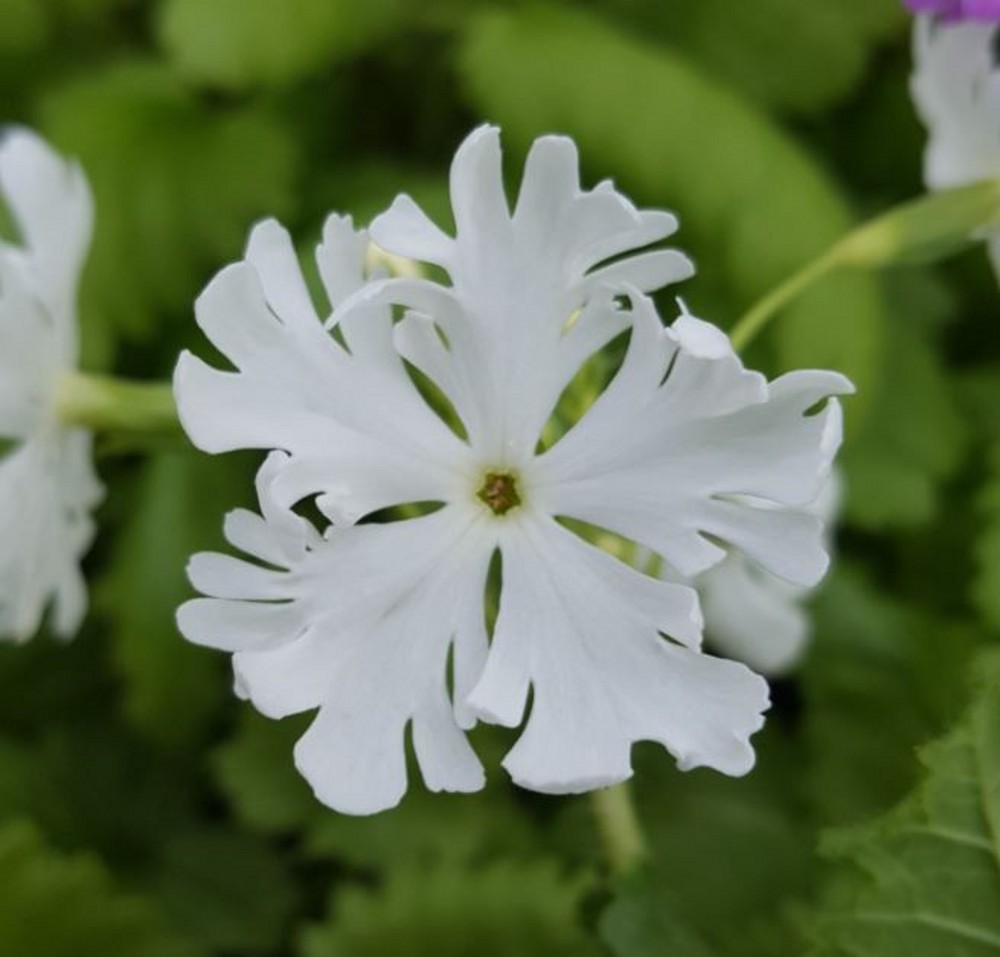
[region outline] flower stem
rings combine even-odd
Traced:
[[[736,352],[742,352],[768,323],[788,303],[814,282],[841,264],[839,243],[818,258],[811,261],[759,300],[736,324],[729,336]]]
[[[646,840],[636,812],[628,782],[624,782],[592,792],[590,798],[608,861],[613,871],[618,874],[627,873],[640,864],[647,856]]]
[[[180,427],[170,382],[139,382],[104,376],[74,372],[65,375],[60,381],[56,399],[57,414],[63,423],[101,432],[157,437],[179,433]]]
[[[1000,228],[1000,179],[990,179],[969,185],[927,194],[896,206],[852,230],[817,258],[809,262],[757,302],[735,325],[730,335],[735,351],[742,351],[783,307],[819,278],[840,267],[875,269],[894,264],[933,261],[949,255],[970,242]]]

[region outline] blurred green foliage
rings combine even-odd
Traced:
[[[405,866],[392,872],[383,886],[375,891],[351,886],[338,893],[331,903],[332,919],[324,926],[307,928],[303,936],[302,957],[380,957],[389,953],[397,957],[464,957],[473,953],[487,957],[503,957],[514,954],[535,957],[598,957],[598,944],[583,933],[578,915],[586,886],[584,879],[562,877],[553,863],[526,865],[507,862],[464,874],[455,869],[424,868],[410,871]]]
[[[598,834],[585,799],[555,799],[516,791],[498,766],[511,734],[488,728],[474,737],[491,781],[478,796],[428,795],[417,777],[400,809],[369,819],[342,818],[318,805],[292,766],[291,746],[309,719],[266,720],[234,697],[224,656],[183,644],[172,623],[189,553],[219,544],[223,513],[247,500],[255,457],[206,458],[180,448],[99,458],[109,493],[89,566],[93,612],[74,645],[0,646],[0,954],[163,957],[612,954],[618,957],[755,957],[803,952],[813,939],[817,954],[984,953],[982,939],[996,941],[997,697],[996,662],[987,656],[970,711],[967,672],[1000,630],[1000,295],[978,247],[946,263],[832,276],[795,302],[753,348],[750,360],[773,373],[803,365],[836,367],[852,375],[860,391],[849,403],[840,563],[814,603],[815,643],[801,670],[779,683],[754,774],[741,780],[677,771],[658,748],[636,748],[636,798],[652,851],[646,870],[616,884],[604,882]],[[139,378],[167,376],[182,345],[205,351],[190,307],[208,277],[239,253],[253,219],[278,215],[308,251],[330,208],[366,220],[406,189],[448,227],[446,168],[460,137],[482,120],[503,124],[512,177],[531,137],[555,129],[578,139],[587,183],[609,176],[638,201],[680,212],[678,244],[693,254],[700,272],[682,291],[696,313],[728,327],[759,297],[865,217],[919,192],[921,133],[907,98],[909,24],[896,1],[571,0],[419,3],[413,0],[0,0],[0,99],[6,120],[32,124],[84,165],[97,199],[97,229],[82,293],[85,365]],[[946,903],[973,932],[941,949],[920,931],[926,894],[960,874],[978,886],[953,885]],[[924,784],[916,751],[967,711],[958,727],[927,752]],[[927,830],[961,831],[967,840],[925,845]],[[890,925],[864,921],[873,908],[905,915]],[[973,791],[981,797],[981,819],[970,817]]]
[[[173,614],[189,593],[184,571],[188,558],[197,551],[223,547],[220,517],[235,504],[250,504],[249,470],[240,458],[216,461],[182,452],[163,453],[152,455],[141,467],[130,500],[122,505],[126,517],[93,598],[115,637],[113,657],[122,683],[122,703],[129,720],[137,728],[169,748],[203,744],[205,727],[219,711],[219,686],[226,668],[217,656],[178,640]]]
[[[969,439],[969,427],[959,408],[957,398],[947,378],[939,344],[938,327],[947,320],[953,305],[944,287],[930,278],[917,274],[899,277],[889,288],[891,307],[886,323],[888,343],[879,378],[872,385],[873,414],[855,430],[843,458],[851,478],[847,509],[849,519],[860,528],[878,530],[888,526],[918,526],[931,520],[938,506],[937,497],[943,481],[952,476],[963,460]]]
[[[209,5],[199,0],[169,0],[160,6],[157,36],[179,74],[197,83],[233,90],[283,85],[328,69],[337,62],[374,47],[386,37],[403,32],[412,23],[419,8],[405,0],[374,0],[364,5],[345,0],[218,0]]]
[[[994,649],[975,663],[976,695],[957,728],[920,752],[926,777],[912,797],[889,814],[874,822],[833,832],[824,842],[824,852],[843,860],[843,867],[831,881],[824,907],[809,932],[814,942],[809,954],[820,955],[850,953],[864,957],[903,952],[919,957],[943,954],[985,954],[995,951],[1000,937],[1000,672],[1000,658]]]
[[[137,896],[125,896],[114,889],[104,868],[91,856],[66,857],[49,848],[32,825],[16,819],[6,822],[0,830],[0,952],[11,954],[31,954],[40,957],[106,957],[108,953],[139,954],[150,957],[195,957],[206,952],[168,933],[154,907]]]
[[[1000,629],[1000,534],[1000,445],[990,448],[989,465],[990,472],[980,495],[979,506],[984,528],[977,542],[976,555],[978,563],[977,574],[973,582],[973,598],[985,619],[995,628]]]
[[[239,249],[248,222],[267,214],[285,216],[291,211],[297,150],[294,139],[272,111],[258,106],[227,105],[210,111],[168,66],[150,59],[117,59],[53,90],[42,99],[42,124],[55,143],[80,159],[93,187],[99,224],[88,262],[81,303],[89,358],[106,363],[119,339],[160,338],[159,316],[168,311],[179,313],[190,306],[192,294],[220,261]]]

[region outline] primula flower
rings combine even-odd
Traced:
[[[913,12],[934,14],[946,21],[958,21],[965,20],[985,22],[1000,22],[1000,0],[904,0],[906,7]]]
[[[78,340],[75,305],[77,284],[92,232],[92,198],[80,167],[61,158],[38,136],[21,128],[6,131],[0,144],[0,189],[20,232],[21,243],[0,243],[0,433],[9,448],[0,462],[0,526],[4,531],[0,555],[0,635],[23,641],[37,630],[50,600],[54,606],[52,629],[64,638],[74,634],[86,610],[86,587],[78,566],[94,535],[90,514],[103,492],[92,468],[90,433],[61,425],[56,411],[59,379],[76,367]]]
[[[692,583],[699,593],[710,647],[730,658],[746,663],[757,672],[769,676],[781,675],[796,665],[803,655],[810,634],[810,622],[804,603],[813,592],[813,588],[792,583],[773,574],[738,550],[732,550],[724,560],[696,578]],[[839,482],[834,472],[815,501],[802,511],[819,516],[829,537],[830,528],[839,505]]]
[[[929,189],[935,190],[964,185],[981,180],[1000,177],[1000,65],[997,61],[996,45],[998,26],[975,23],[944,24],[922,16],[914,24],[914,72],[911,79],[911,92],[917,110],[928,131],[928,141],[924,157],[924,179]],[[1000,232],[987,237],[995,272],[1000,276]]]
[[[344,812],[369,813],[395,805],[406,790],[405,734],[408,724],[423,780],[431,790],[472,791],[483,785],[483,771],[463,732],[479,720],[525,729],[503,763],[518,785],[544,792],[577,792],[628,778],[634,741],[657,740],[686,768],[702,765],[741,775],[754,763],[749,739],[768,704],[767,684],[743,665],[701,653],[701,618],[694,589],[642,574],[577,535],[563,521],[573,519],[641,543],[689,576],[704,571],[736,545],[770,571],[801,584],[813,584],[827,567],[819,520],[800,510],[822,487],[841,436],[840,409],[829,397],[851,388],[839,374],[797,371],[772,382],[743,368],[723,333],[689,314],[665,329],[646,292],[689,276],[690,262],[675,250],[640,250],[671,235],[677,222],[665,212],[639,211],[608,183],[580,190],[575,145],[564,137],[542,137],[530,152],[513,214],[502,189],[499,133],[485,126],[468,136],[450,171],[456,237],[443,233],[404,195],[370,226],[380,248],[440,268],[451,281],[364,276],[365,235],[335,216],[328,220],[316,258],[332,311],[324,323],[309,296],[287,234],[272,221],[254,228],[244,261],[223,269],[197,301],[197,322],[235,369],[222,372],[185,353],[174,382],[182,422],[195,444],[211,453],[251,447],[273,450],[257,480],[262,515],[241,510],[227,517],[226,537],[252,561],[205,553],[191,559],[190,580],[203,595],[179,609],[179,626],[190,640],[233,652],[237,690],[272,718],[316,708],[320,713],[295,749],[296,764],[322,801]],[[625,332],[629,342],[620,370],[573,428],[543,452],[538,439],[557,402],[586,359]],[[484,595],[491,562],[499,552],[502,582],[495,626],[487,633]],[[433,512],[396,521],[359,521],[381,510],[410,503],[435,503]],[[451,429],[414,383],[430,382],[459,423]],[[293,508],[310,495],[329,526],[318,529]]]

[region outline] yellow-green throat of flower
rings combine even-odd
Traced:
[[[476,494],[479,499],[490,508],[495,515],[502,516],[512,509],[521,505],[521,499],[518,489],[516,476],[509,472],[498,472],[490,471],[485,474],[483,484]]]

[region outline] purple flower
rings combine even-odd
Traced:
[[[1000,22],[1000,0],[904,0],[905,7],[914,12],[927,12],[935,14],[948,21],[963,21]]]

